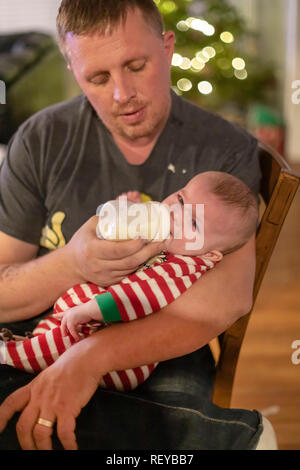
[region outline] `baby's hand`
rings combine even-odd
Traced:
[[[140,203],[142,202],[140,192],[138,191],[130,191],[126,193],[122,193],[119,197],[118,195],[117,200],[121,197],[127,196],[128,201],[135,203]]]
[[[80,325],[87,323],[93,320],[99,321],[103,321],[103,317],[99,307],[95,299],[93,299],[88,302],[74,307],[64,312],[53,314],[53,317],[61,321],[61,327],[63,336],[68,336],[70,333],[76,341],[80,341],[80,337],[78,333],[80,330]]]

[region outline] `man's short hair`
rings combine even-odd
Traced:
[[[251,189],[240,179],[230,174],[221,172],[210,172],[210,186],[211,192],[223,202],[227,206],[233,210],[235,210],[241,218],[241,226],[237,230],[236,236],[239,241],[236,244],[233,240],[233,245],[224,251],[223,254],[227,254],[238,249],[245,244],[256,231],[257,227],[259,214],[258,209],[258,199]]]
[[[59,45],[65,55],[64,47],[66,34],[71,33],[75,35],[93,34],[99,31],[99,34],[110,33],[118,26],[126,21],[128,10],[140,9],[146,23],[162,38],[164,30],[164,26],[162,17],[154,1],[152,0],[62,0],[56,22],[57,28],[57,37]]]

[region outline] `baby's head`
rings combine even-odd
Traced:
[[[203,256],[214,261],[219,261],[224,255],[236,250],[245,244],[256,231],[258,216],[258,205],[256,197],[246,184],[239,179],[227,173],[211,171],[196,175],[183,189],[174,193],[163,201],[172,208],[176,207],[175,213],[171,209],[171,229],[170,238],[166,240],[166,250],[173,253],[197,256]],[[183,212],[185,204],[190,204],[192,208],[192,218],[195,235],[194,239],[185,236],[185,232]],[[195,243],[195,249],[187,249],[187,243],[194,244],[195,240],[200,240],[200,233],[204,234],[203,245],[200,249]],[[201,217],[201,204],[204,204],[204,233],[203,230],[203,221]],[[182,237],[176,238],[181,231]],[[182,217],[177,217],[181,210]]]

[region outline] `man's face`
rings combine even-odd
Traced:
[[[102,121],[115,138],[120,138],[132,141],[146,138],[145,143],[158,137],[166,122],[170,111],[170,66],[173,54],[174,40],[174,34],[170,31],[160,38],[144,20],[140,10],[128,11],[126,23],[120,25],[110,34],[101,35],[97,34],[80,36],[68,34],[66,38],[66,51],[70,62],[70,66],[79,85]]]

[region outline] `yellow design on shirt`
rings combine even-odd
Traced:
[[[152,198],[146,194],[144,193],[142,193],[140,194],[142,203],[150,201],[152,201]]]
[[[40,240],[40,245],[50,250],[54,250],[58,248],[63,247],[66,243],[66,242],[61,229],[61,226],[66,216],[66,214],[62,212],[56,212],[51,219],[51,224],[52,228],[47,225],[43,228]]]

